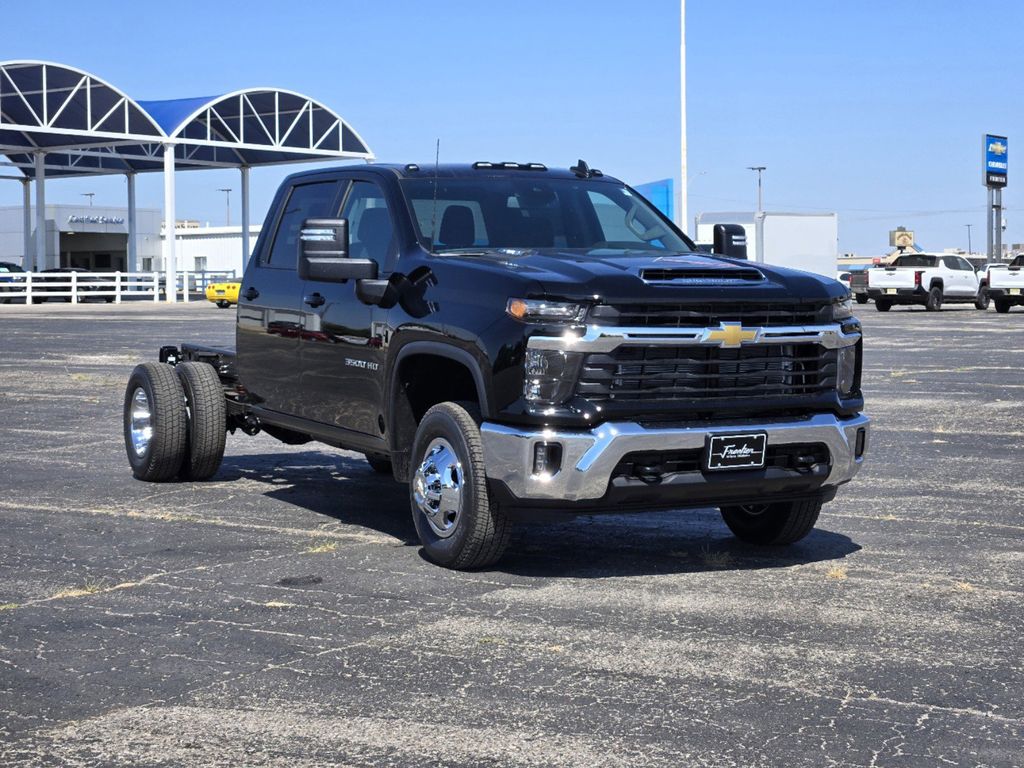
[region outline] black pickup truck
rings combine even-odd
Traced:
[[[263,432],[292,445],[313,440],[365,454],[372,467],[408,484],[413,518],[427,556],[444,567],[469,568],[492,564],[504,553],[513,520],[638,509],[717,507],[735,536],[758,544],[789,544],[812,530],[822,505],[860,470],[870,422],[861,412],[862,333],[846,289],[833,279],[697,252],[693,243],[635,191],[581,162],[567,171],[532,163],[478,163],[458,166],[374,165],[313,171],[288,177],[277,194],[241,283],[235,351],[186,344],[161,348],[160,363],[143,363],[132,374],[125,394],[124,429],[129,460],[136,478],[152,481],[209,479],[222,461],[226,431]]]

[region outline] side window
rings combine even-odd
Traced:
[[[960,268],[955,258],[950,256],[944,256],[943,261],[945,267],[951,270],[959,270]]]
[[[960,269],[966,271],[974,271],[973,266],[965,259],[961,257],[958,257],[958,262],[960,265]]]
[[[355,181],[342,212],[342,218],[348,219],[350,244],[349,253],[351,258],[360,259],[370,259],[376,261],[382,273],[387,271],[390,265],[390,259],[395,247],[394,229],[391,218],[383,193],[375,183],[363,181]]]
[[[336,180],[298,185],[292,188],[280,219],[274,240],[265,263],[275,268],[296,269],[299,233],[304,221],[309,218],[334,218],[336,211],[339,184]]]

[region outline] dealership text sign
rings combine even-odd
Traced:
[[[1008,146],[1007,137],[985,134],[983,152],[984,160],[984,182],[987,187],[1005,187],[1007,183],[1008,159]]]
[[[115,216],[98,216],[68,215],[68,224],[106,224],[119,225],[124,224],[124,218]]]

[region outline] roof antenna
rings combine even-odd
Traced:
[[[431,238],[430,248],[432,253],[435,249],[437,232],[436,227],[437,199],[438,173],[439,167],[439,150],[440,140],[438,137],[436,141],[435,162],[435,170],[433,196],[432,223]]]

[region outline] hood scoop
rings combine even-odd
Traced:
[[[766,278],[758,269],[742,267],[716,268],[673,268],[658,267],[640,269],[640,278],[648,283],[678,285],[725,285],[748,284],[763,282]]]

